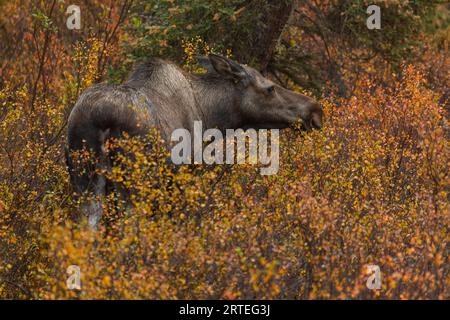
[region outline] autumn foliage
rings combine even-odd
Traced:
[[[249,165],[217,166],[183,166],[174,171],[167,161],[167,151],[155,131],[146,138],[109,141],[109,148],[121,147],[124,151],[108,177],[131,192],[132,208],[124,209],[112,195],[104,201],[105,212],[99,231],[90,230],[85,221],[75,222],[72,218],[76,211],[64,158],[65,132],[68,113],[82,90],[114,73],[128,58],[121,43],[133,36],[124,28],[114,28],[118,22],[123,23],[120,7],[108,8],[107,1],[93,1],[94,10],[105,17],[91,34],[67,37],[63,19],[66,3],[57,1],[50,19],[49,4],[28,8],[35,13],[38,8],[48,16],[36,15],[22,21],[24,1],[12,1],[0,5],[11,15],[0,23],[18,43],[2,51],[0,91],[0,298],[41,299],[438,299],[449,299],[449,239],[448,112],[445,108],[442,74],[436,61],[446,61],[439,50],[430,47],[427,58],[403,65],[399,74],[389,74],[366,62],[363,74],[343,74],[352,89],[347,98],[332,94],[320,99],[325,108],[324,130],[307,133],[288,128],[281,135],[279,173],[272,176],[261,176],[257,167]],[[377,264],[382,271],[382,289],[368,290],[366,265]],[[67,290],[67,269],[69,265],[79,265],[82,290]],[[191,58],[199,49],[199,39],[185,39],[186,68],[192,71]],[[146,152],[147,138],[155,145],[151,153]],[[297,90],[304,89],[287,82]]]

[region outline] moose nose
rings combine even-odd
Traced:
[[[322,129],[322,112],[313,112],[311,119],[311,124],[312,128],[317,129]]]
[[[313,103],[310,108],[310,115],[308,123],[312,130],[313,129],[321,129],[323,125],[322,123],[323,113],[323,108],[317,103]]]

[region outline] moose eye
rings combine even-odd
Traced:
[[[275,89],[275,86],[270,86],[266,89],[268,94],[270,94],[274,93]]]

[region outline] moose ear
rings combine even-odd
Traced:
[[[229,79],[236,81],[242,81],[247,82],[249,77],[248,74],[242,66],[235,62],[225,57],[213,54],[209,54],[209,59],[212,66],[217,73]]]
[[[206,69],[208,73],[215,72],[215,70],[209,58],[204,56],[196,55],[195,56],[195,57],[198,63],[202,68]]]

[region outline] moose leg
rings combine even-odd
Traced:
[[[88,225],[95,230],[102,216],[102,200],[106,193],[106,179],[104,174],[107,169],[107,165],[106,156],[103,144],[109,131],[96,130],[85,126],[81,131],[76,128],[72,128],[69,132],[69,147],[66,152],[67,163],[69,168],[71,182],[77,198],[81,201],[80,210],[81,215],[88,217]],[[83,156],[84,150],[90,151],[88,156]]]
[[[106,184],[104,176],[98,176],[95,183],[93,193],[93,199],[88,200],[81,205],[81,210],[82,214],[88,217],[88,223],[91,228],[96,229],[102,215],[102,200],[105,195],[105,188]]]

